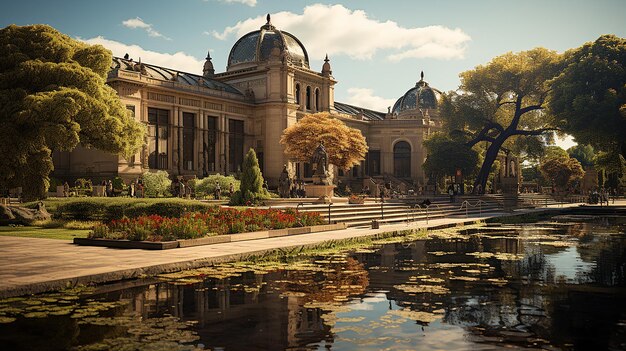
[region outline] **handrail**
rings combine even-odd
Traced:
[[[482,204],[487,202],[480,199],[475,203],[477,204],[472,205],[469,200],[467,200],[463,201],[459,209],[459,211],[461,211],[465,204],[466,215],[466,219],[468,216],[468,212],[469,206],[476,207],[478,206],[479,208],[479,215],[482,215]]]
[[[331,207],[333,204],[331,201],[328,205],[328,224],[332,224],[331,221]],[[299,212],[299,208],[305,204],[317,204],[314,202],[299,202],[296,207],[296,212]]]

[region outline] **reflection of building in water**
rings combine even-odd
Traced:
[[[185,320],[198,321],[197,330],[203,343],[208,346],[223,346],[237,350],[282,350],[298,348],[308,344],[324,341],[332,344],[332,337],[329,327],[325,325],[318,308],[304,308],[306,302],[319,301],[334,301],[336,297],[364,293],[368,284],[367,273],[358,261],[350,258],[330,265],[322,272],[301,271],[301,270],[273,272],[264,275],[247,272],[238,276],[222,279],[208,278],[199,283],[179,285],[174,282],[146,286],[127,291],[126,297],[131,303],[129,307],[131,311],[145,318],[169,314]]]

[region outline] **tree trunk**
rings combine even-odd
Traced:
[[[493,164],[497,158],[500,149],[502,145],[510,135],[507,133],[501,133],[496,139],[488,148],[483,163],[474,183],[473,194],[481,195],[485,193],[486,188],[486,184]],[[478,185],[480,185],[480,191],[478,191]]]

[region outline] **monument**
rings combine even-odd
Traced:
[[[313,184],[305,184],[305,190],[307,197],[316,197],[325,203],[330,201],[334,193],[334,184],[333,186],[328,168],[329,164],[328,159],[328,154],[322,142],[320,143],[311,157],[311,164],[315,165],[315,172],[313,175]]]

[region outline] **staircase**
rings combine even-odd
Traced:
[[[449,197],[442,197],[430,198],[431,204],[428,208],[418,206],[424,199],[399,199],[387,200],[382,204],[371,199],[362,204],[335,203],[331,204],[305,204],[297,206],[287,205],[272,208],[289,207],[297,207],[298,211],[319,212],[323,218],[331,223],[336,222],[344,222],[349,227],[370,226],[374,219],[381,223],[397,223],[415,221],[424,221],[432,219],[456,216],[463,217],[467,215],[482,214],[490,212],[502,212],[502,208],[497,202],[481,197],[469,197],[457,198],[457,202],[449,203]]]

